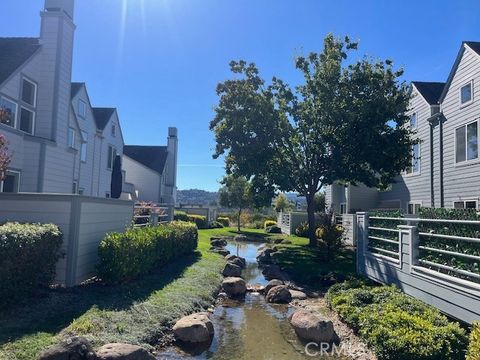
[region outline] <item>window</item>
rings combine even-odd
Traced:
[[[35,113],[31,111],[23,107],[22,106],[20,113],[20,130],[21,130],[27,133],[32,134],[34,133],[34,121]]]
[[[115,137],[116,135],[116,128],[115,124],[112,124],[111,129],[111,135]]]
[[[7,170],[5,178],[1,183],[0,181],[0,192],[9,193],[14,193],[19,192],[20,178],[20,172]]]
[[[114,161],[117,154],[116,150],[113,146],[109,145],[108,149],[107,160],[107,168],[111,170],[113,167]]]
[[[420,171],[420,158],[421,160],[420,151],[420,144],[414,144],[412,147],[412,163],[410,167],[406,169],[406,174],[418,174]]]
[[[464,105],[472,102],[473,100],[473,81],[472,81],[467,84],[461,87],[460,92],[460,99],[461,105]]]
[[[72,187],[72,194],[77,194],[78,192],[78,182],[76,181],[74,181]]]
[[[346,214],[347,212],[347,208],[346,203],[341,203],[340,206],[340,214]]]
[[[407,213],[410,214],[418,214],[419,212],[419,210],[422,205],[420,202],[411,202],[407,204],[409,205],[408,206]]]
[[[17,105],[17,104],[5,98],[1,97],[0,100],[0,123],[13,127],[15,127],[16,123]]]
[[[78,113],[79,117],[84,118],[86,117],[86,103],[82,100],[78,100]]]
[[[80,150],[80,158],[82,162],[86,162],[87,160],[87,149],[88,137],[88,133],[84,131],[81,131],[83,139],[82,142]]]
[[[111,197],[109,192],[106,192],[105,196],[106,198],[110,198]]]
[[[79,188],[78,191],[79,196],[80,195],[84,195],[85,189],[83,188]]]
[[[414,113],[410,116],[410,128],[412,129],[416,129],[417,127],[417,115],[418,114]]]
[[[37,85],[34,83],[26,79],[23,79],[22,86],[22,101],[29,105],[33,106],[34,108],[36,105],[36,99]]]
[[[459,201],[455,201],[454,204],[454,208],[457,209],[477,209],[478,207],[478,200],[463,200]]]
[[[67,141],[68,147],[73,148],[74,148],[75,144],[75,133],[76,135],[75,129],[71,128],[69,128],[68,131],[68,137]]]
[[[455,157],[456,163],[477,159],[478,157],[478,121],[473,122],[455,129]]]

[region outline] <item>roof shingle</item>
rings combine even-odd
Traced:
[[[0,38],[0,84],[7,80],[12,73],[13,73],[23,64],[40,48],[39,39],[37,38]]]
[[[438,104],[441,95],[445,87],[445,83],[441,82],[424,82],[414,81],[413,84],[425,99],[430,105],[434,105]]]
[[[123,153],[127,156],[147,167],[155,171],[160,174],[163,173],[168,154],[168,150],[167,146],[147,146],[129,145],[125,145],[123,149]]]

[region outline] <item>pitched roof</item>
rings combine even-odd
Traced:
[[[71,98],[73,99],[77,94],[80,90],[81,88],[85,86],[85,83],[75,82],[71,84]]]
[[[478,54],[480,55],[480,42],[465,41],[467,42],[463,42],[467,45]]]
[[[167,146],[145,146],[129,145],[125,145],[123,149],[123,153],[127,156],[162,175],[164,169],[167,158],[168,152]]]
[[[445,83],[441,82],[426,82],[414,81],[412,83],[424,98],[431,106],[437,104],[445,86]]]
[[[116,110],[115,108],[92,108],[96,124],[98,129],[100,130],[104,130],[109,121],[113,114]]]
[[[23,64],[40,48],[39,39],[37,38],[0,38],[0,84],[7,80],[12,73],[13,73]]]

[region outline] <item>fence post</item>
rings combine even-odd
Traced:
[[[410,272],[412,263],[412,256],[414,253],[414,245],[417,241],[418,237],[416,229],[416,226],[410,225],[413,222],[409,221],[406,223],[409,225],[399,225],[398,227],[400,231],[399,244],[399,257],[401,269],[405,271]],[[408,250],[408,254],[406,253]]]
[[[362,274],[366,274],[365,263],[365,257],[368,245],[368,226],[369,221],[367,212],[357,212],[356,220],[357,236],[357,273]]]
[[[159,215],[158,213],[151,213],[150,216],[149,222],[150,226],[156,226],[158,225],[158,221]]]
[[[411,239],[409,247],[409,263],[410,267],[409,272],[411,272],[411,268],[412,266],[416,266],[418,263],[419,253],[419,249],[420,241],[418,227],[419,222],[418,221],[413,224],[411,232]]]

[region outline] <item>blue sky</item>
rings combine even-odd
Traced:
[[[479,0],[395,1],[299,0],[295,1],[269,0],[77,0],[75,20],[77,26],[74,56],[73,81],[86,81],[93,106],[116,106],[119,110],[125,139],[128,144],[143,144],[162,145],[166,142],[167,126],[178,126],[180,143],[178,182],[179,189],[196,188],[215,190],[224,171],[221,160],[212,160],[213,137],[208,128],[216,102],[215,85],[229,77],[228,64],[231,59],[243,59],[256,62],[265,78],[270,79],[274,74],[293,84],[300,80],[292,65],[295,55],[321,50],[323,37],[330,32],[339,35],[347,35],[360,41],[359,55],[367,54],[379,58],[392,58],[398,66],[405,67],[405,80],[445,81],[463,39],[480,41],[480,4]],[[2,20],[0,24],[0,36],[39,36],[39,11],[43,6],[43,0],[2,0]]]

